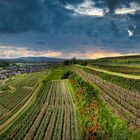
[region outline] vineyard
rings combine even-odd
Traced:
[[[140,81],[139,79],[125,78],[120,76],[112,75],[114,74],[109,74],[102,72],[91,69],[87,67],[83,67],[77,66],[79,67],[86,72],[101,78],[102,79],[103,79],[109,82],[119,86],[123,88],[131,90],[131,91],[140,92],[140,87],[139,84],[140,86]]]
[[[140,95],[138,90],[130,90],[103,78],[97,74],[87,70],[87,67],[71,66],[65,66],[61,67],[57,67],[49,70],[29,74],[25,74],[12,77],[6,80],[0,81],[0,140],[83,140],[81,139],[88,140],[94,139],[101,140],[119,140],[117,139],[126,140],[139,140],[140,136],[136,130],[139,130],[140,124]]]
[[[101,90],[101,95],[105,102],[106,103],[110,106],[113,111],[125,119],[128,123],[130,125],[137,128],[138,127],[140,127],[140,104],[139,102],[140,98],[140,94],[137,92],[133,92],[126,89],[120,87],[114,84],[100,78],[94,75],[87,73],[82,70],[78,68],[76,68],[76,72],[85,80],[91,83],[92,85],[93,83],[96,84]]]
[[[94,67],[101,69],[108,70],[114,72],[122,73],[126,74],[139,75],[140,75],[140,67],[136,66],[138,67],[134,66],[129,65],[131,66],[127,65],[129,66],[119,66],[107,65],[95,64]]]
[[[99,91],[95,85],[91,85],[87,82],[83,81],[84,80],[75,73],[73,73],[69,78],[71,87],[74,87],[73,98],[75,102],[78,107],[78,116],[81,128],[80,131],[81,129],[82,138],[85,139],[103,139],[112,140],[112,139],[116,140],[121,139],[135,139],[133,138],[137,139],[137,134],[135,137],[132,133],[128,128],[127,124],[123,121],[121,120],[117,117],[112,114],[104,104],[100,98],[99,95]]]
[[[1,93],[0,103],[1,107],[0,133],[0,139],[5,140],[15,140],[19,139],[30,140],[34,139],[35,140],[39,140],[64,139],[62,140],[69,139],[79,139],[79,128],[77,120],[76,113],[75,105],[72,98],[70,88],[69,90],[68,80],[49,80],[49,74],[55,73],[48,71],[48,72],[37,75],[37,72],[35,75],[26,75],[22,77],[20,81],[18,77],[14,78],[16,79],[11,79],[5,82],[1,89],[3,89]],[[16,87],[12,93],[12,87],[10,90],[9,85]],[[40,78],[45,80],[39,80]],[[4,89],[8,89],[5,92]]]
[[[4,82],[2,84],[0,87],[0,124],[4,123],[5,122],[22,107],[33,94],[34,92],[37,88],[39,84],[39,79],[42,79],[44,74],[44,72],[40,73],[30,74],[23,75],[19,77],[15,77],[11,78]]]

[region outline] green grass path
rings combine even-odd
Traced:
[[[101,72],[108,74],[109,74],[122,77],[127,78],[133,79],[140,80],[140,76],[128,74],[119,73],[115,72],[108,71],[106,70],[96,68],[88,66],[86,66],[87,68],[95,70]]]

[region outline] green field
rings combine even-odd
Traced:
[[[70,66],[63,66],[50,69],[40,72],[18,75],[2,81],[0,81],[0,140],[80,140],[84,139],[111,140],[140,140],[140,133],[139,129],[140,125],[140,93],[139,95],[140,89],[139,84],[140,80],[122,76],[100,70],[101,71],[86,66],[72,65]]]
[[[140,55],[129,55],[131,56],[127,56],[113,57],[112,58],[110,57],[97,59],[89,61],[89,63],[95,65],[93,64],[97,65],[96,64],[102,65],[100,64],[106,65],[121,66],[134,66],[139,67],[140,65]]]

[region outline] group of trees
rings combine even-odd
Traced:
[[[0,61],[0,67],[5,67],[10,65],[8,62],[4,61]]]
[[[76,64],[85,65],[83,66],[87,65],[87,61],[85,60],[83,60],[79,59],[79,60],[74,57],[75,58],[70,59],[66,59],[63,63],[65,64],[63,65],[69,65]]]

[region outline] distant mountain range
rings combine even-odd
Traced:
[[[50,62],[62,62],[67,59],[62,58],[44,57],[19,57],[21,58],[7,59],[0,59],[0,63],[2,61],[18,63],[35,63]],[[140,62],[140,55],[129,55],[127,56],[110,57],[106,57],[98,59],[86,59],[89,61],[95,61],[100,62],[105,61],[109,62],[108,61],[110,62],[114,60],[118,60],[122,61],[120,60],[124,61],[127,60],[136,61]]]
[[[39,62],[37,63],[41,62],[39,63],[44,62],[62,62],[66,59],[61,58],[57,58],[43,57],[19,57],[21,58],[7,59],[0,59],[0,61],[16,62],[21,63],[21,62],[26,63],[34,63]]]

